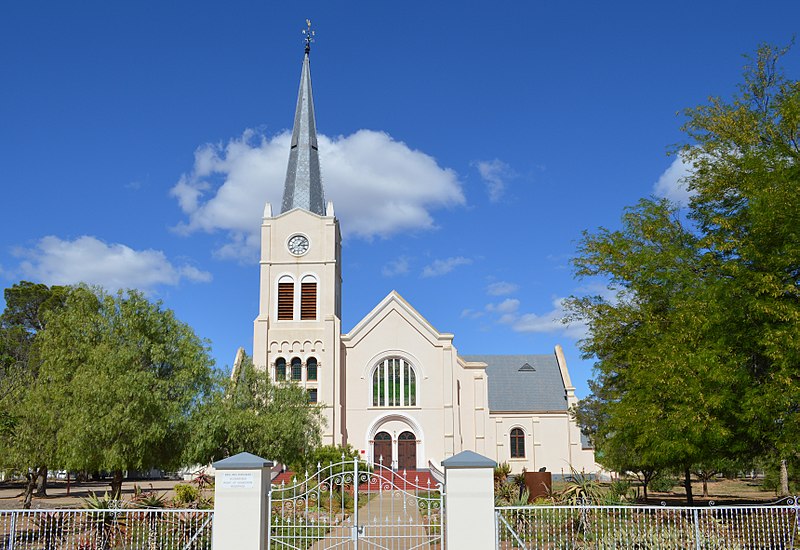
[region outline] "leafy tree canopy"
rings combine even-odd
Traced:
[[[800,82],[787,80],[780,71],[779,59],[787,50],[762,46],[746,69],[742,86],[730,101],[712,97],[708,105],[685,110],[687,142],[678,151],[693,167],[685,182],[693,197],[684,211],[664,200],[644,199],[624,213],[620,230],[585,232],[573,262],[577,277],[604,277],[610,285],[606,296],[574,297],[568,303],[569,319],[586,321],[589,335],[581,344],[584,355],[598,358],[591,396],[576,411],[578,418],[589,426],[600,458],[611,467],[639,470],[665,468],[710,471],[722,459],[740,460],[766,453],[786,454],[800,432],[800,194]]]
[[[239,376],[233,379],[220,376],[193,418],[190,442],[185,455],[185,461],[204,464],[243,452],[248,452],[285,464],[295,464],[303,462],[303,457],[314,450],[320,443],[322,416],[319,406],[308,402],[308,395],[304,389],[293,383],[274,384],[266,370],[255,368],[250,357],[245,356],[239,369],[233,371]]]
[[[113,294],[81,287],[69,294],[64,307],[49,318],[46,327],[38,336],[33,350],[40,372],[26,399],[30,405],[20,412],[34,425],[37,417],[57,450],[52,463],[71,469],[92,471],[103,470],[115,472],[114,491],[118,491],[122,470],[145,470],[153,467],[168,468],[178,466],[188,431],[190,415],[198,400],[211,386],[212,364],[207,344],[197,337],[189,326],[177,320],[172,311],[163,309],[161,303],[148,301],[140,292],[130,290]]]

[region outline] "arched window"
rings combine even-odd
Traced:
[[[283,358],[277,358],[275,362],[275,380],[286,380],[286,360]]]
[[[373,396],[373,406],[391,407],[416,406],[416,375],[412,365],[403,359],[397,358],[389,358],[379,363],[373,372],[372,378]]]
[[[306,380],[311,381],[317,381],[317,360],[313,357],[309,357],[306,362]]]
[[[510,437],[510,454],[511,458],[525,458],[525,438],[524,431],[520,428],[515,428],[511,430]]]
[[[300,320],[316,320],[317,316],[317,281],[313,276],[307,275],[302,278],[301,285]]]
[[[302,380],[302,363],[299,357],[294,357],[291,362],[291,377],[293,381],[298,381]]]
[[[278,282],[278,287],[277,320],[292,320],[294,316],[294,280],[289,275],[283,275]]]

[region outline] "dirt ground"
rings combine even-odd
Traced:
[[[68,495],[66,480],[48,480],[47,497],[33,497],[32,508],[41,509],[76,508],[81,507],[82,499],[87,497],[92,492],[101,495],[110,490],[109,482],[93,482],[77,483],[71,480]],[[122,491],[124,500],[129,500],[135,492],[135,486],[139,486],[144,491],[154,491],[159,494],[165,494],[169,499],[174,496],[174,486],[182,481],[174,480],[138,480],[136,481],[124,481]],[[23,482],[0,482],[0,509],[20,509],[22,506]]]
[[[777,501],[779,498],[774,491],[766,491],[761,488],[761,480],[739,479],[733,480],[719,479],[708,482],[709,497],[702,497],[702,483],[698,481],[693,481],[692,486],[693,497],[696,505],[707,505],[712,501],[717,505],[732,505],[752,503],[764,503]],[[668,505],[679,505],[687,503],[685,489],[681,486],[674,486],[671,492],[665,493],[648,492],[650,504],[659,504],[662,500]]]

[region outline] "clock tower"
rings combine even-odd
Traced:
[[[311,401],[322,404],[326,421],[323,430],[323,444],[341,444],[344,431],[342,414],[341,291],[341,235],[332,202],[325,203],[320,171],[311,82],[309,57],[312,32],[306,33],[306,43],[295,115],[281,213],[273,216],[270,203],[265,205],[261,229],[259,314],[254,323],[253,361],[257,367],[267,369],[275,382],[291,381],[305,388]]]

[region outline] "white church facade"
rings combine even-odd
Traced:
[[[438,468],[442,460],[468,449],[512,466],[513,471],[546,469],[552,472],[597,471],[593,453],[567,409],[577,402],[560,345],[551,355],[459,356],[453,334],[440,332],[394,290],[348,333],[342,333],[342,252],[340,228],[331,202],[325,203],[320,171],[307,43],[303,64],[282,207],[274,216],[270,204],[265,206],[261,229],[259,313],[254,323],[253,359],[256,366],[268,370],[275,381],[292,381],[306,388],[310,401],[319,403],[324,411],[323,444],[351,444],[365,460],[400,470]]]

